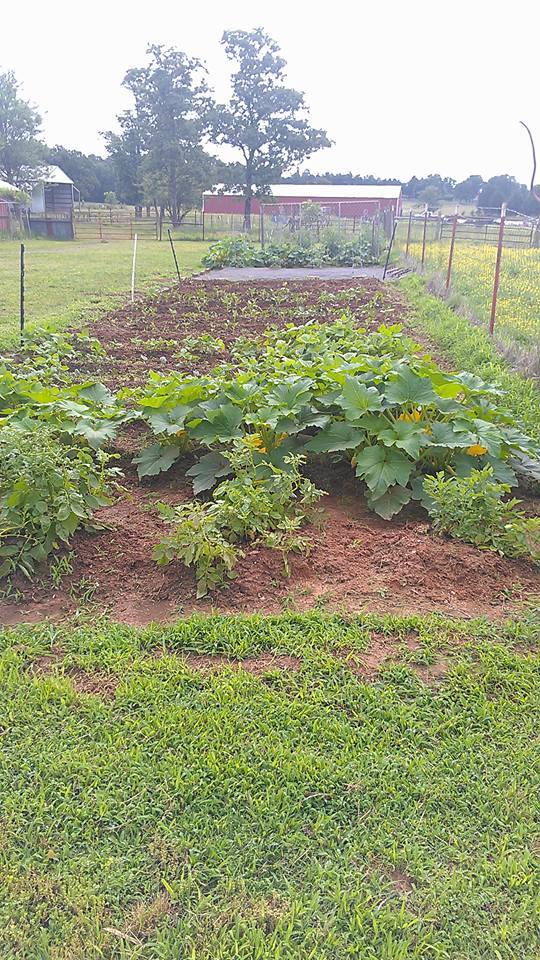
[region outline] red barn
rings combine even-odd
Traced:
[[[376,213],[391,209],[395,215],[400,215],[402,206],[402,190],[400,185],[330,185],[326,184],[308,185],[277,184],[269,186],[269,194],[262,198],[252,198],[252,215],[259,215],[263,203],[268,213],[267,204],[291,205],[291,210],[305,203],[314,203],[323,207],[334,216],[354,218],[367,217]],[[244,202],[240,191],[217,187],[213,190],[203,192],[203,213],[208,214],[244,215]]]

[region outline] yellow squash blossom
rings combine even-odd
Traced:
[[[417,410],[412,411],[414,412],[408,413],[404,413],[400,415],[398,419],[407,422],[417,422],[421,419],[422,415],[421,411]]]
[[[466,448],[466,453],[470,455],[475,457],[484,455],[487,451],[487,448],[479,444],[474,444]]]

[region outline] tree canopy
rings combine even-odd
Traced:
[[[22,189],[27,188],[35,177],[45,157],[45,147],[39,139],[41,124],[41,118],[33,106],[19,95],[19,85],[13,72],[0,73],[0,178]]]
[[[105,193],[115,189],[115,169],[111,160],[92,154],[86,155],[82,152],[59,145],[47,150],[46,157],[47,162],[58,166],[71,178],[80,192],[82,200],[89,202],[104,202]]]
[[[250,222],[252,196],[257,193],[263,193],[269,184],[280,180],[283,174],[321,148],[331,146],[325,131],[310,126],[303,94],[285,85],[285,60],[281,57],[278,45],[263,29],[259,28],[253,31],[233,30],[224,32],[222,42],[228,59],[237,66],[231,77],[232,95],[228,104],[217,106],[212,115],[212,137],[215,142],[233,147],[240,156],[240,162],[231,168],[231,178],[243,191],[245,210],[244,217],[246,227]]]
[[[121,132],[106,134],[110,157],[116,168],[120,198],[138,205],[143,202],[167,209],[175,224],[199,201],[203,189],[211,184],[216,162],[203,148],[203,139],[207,130],[212,101],[206,79],[206,71],[201,61],[176,49],[153,45],[148,48],[149,62],[146,66],[129,69],[122,83],[133,96],[135,106],[118,117]]]

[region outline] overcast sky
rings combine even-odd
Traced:
[[[0,45],[0,70],[13,69],[23,85],[23,92],[42,112],[44,137],[50,145],[58,143],[87,152],[105,152],[98,131],[115,127],[115,115],[131,103],[120,83],[127,68],[143,64],[148,43],[161,43],[177,47],[206,61],[218,99],[227,96],[228,63],[218,42],[224,29],[263,27],[277,40],[287,61],[289,84],[305,92],[314,125],[325,128],[336,145],[313,156],[308,165],[314,171],[349,171],[404,179],[436,172],[460,179],[473,172],[488,177],[505,171],[526,182],[530,176],[529,146],[518,120],[525,119],[540,137],[539,0],[457,0],[443,4],[438,0],[367,2],[304,2],[300,0],[241,0],[190,2],[162,0],[95,0],[85,5],[58,0],[53,3],[31,0],[24,7],[3,3]]]

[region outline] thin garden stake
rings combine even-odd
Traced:
[[[134,236],[133,251],[132,265],[131,284],[131,302],[134,302],[135,296],[135,279],[136,263],[137,249],[138,235],[136,232]]]
[[[181,279],[178,262],[175,249],[173,240],[171,234],[169,227],[167,231],[170,244],[175,264],[178,280],[179,282]]]
[[[385,280],[392,250],[397,226],[397,218],[394,221],[390,242],[387,253],[382,279]]]
[[[20,248],[20,333],[21,345],[23,344],[23,340],[25,320],[25,247],[24,243],[21,243]]]
[[[507,204],[503,203],[501,209],[500,225],[499,230],[497,254],[494,281],[490,320],[489,329],[490,336],[493,336],[496,316],[498,291],[500,279],[500,273],[503,245]]]

